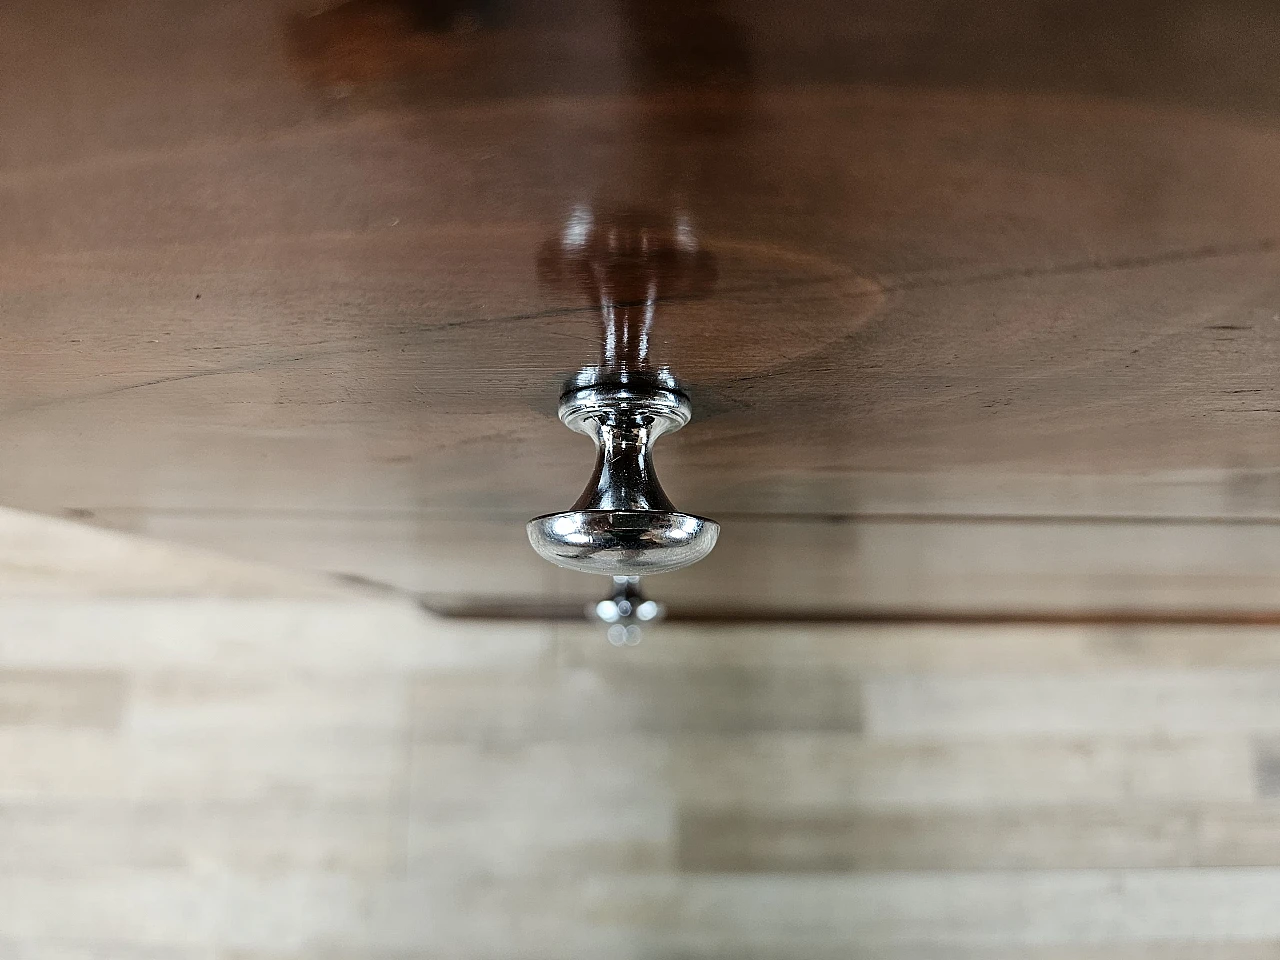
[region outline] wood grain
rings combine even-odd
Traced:
[[[858,678],[825,669],[754,669],[747,667],[649,668],[615,664],[591,669],[562,668],[539,682],[520,674],[474,677],[434,677],[415,685],[414,728],[417,736],[429,740],[444,738],[501,738],[515,741],[609,736],[614,733],[663,735],[675,732],[717,732],[738,734],[777,728],[856,732],[863,726]]]
[[[680,869],[698,873],[836,873],[884,870],[1005,870],[1146,867],[1154,868],[1270,865],[1280,857],[1276,810],[1266,805],[1118,804],[982,810],[978,812],[885,812],[831,808],[815,812],[771,813],[750,811],[724,812],[681,809],[676,859]]]
[[[118,673],[79,670],[65,671],[43,671],[24,670],[0,672],[0,726],[40,725],[44,726],[113,729],[121,723],[126,697],[125,677]]]
[[[647,207],[663,217],[682,215],[719,267],[712,295],[661,304],[654,353],[689,383],[699,420],[664,444],[662,473],[678,504],[724,520],[744,591],[763,592],[791,561],[843,570],[842,545],[823,539],[802,551],[784,516],[1280,517],[1271,375],[1280,230],[1273,47],[1280,16],[1243,0],[1207,7],[1183,0],[1158,13],[1141,0],[1055,13],[1042,3],[989,0],[959,19],[943,0],[897,6],[804,0],[784,22],[751,2],[420,4],[359,0],[325,6],[209,0],[101,6],[22,0],[0,13],[0,78],[15,94],[0,106],[0,329],[6,374],[0,378],[0,498],[9,504],[402,583],[403,565],[437,570],[436,557],[466,558],[442,589],[455,594],[556,594],[556,580],[527,573],[519,521],[567,504],[586,477],[589,452],[550,416],[562,378],[597,352],[590,306],[537,281],[535,258],[574,211]],[[1170,592],[1194,593],[1240,572],[1210,551],[1192,590],[1155,570]],[[512,539],[480,562],[489,540],[466,532],[481,520],[510,524]],[[1087,574],[1113,554],[1101,541],[1071,565]],[[967,595],[1014,606],[994,584],[966,584]],[[777,520],[739,543],[734,532],[759,517]],[[949,598],[921,572],[917,596]],[[842,598],[829,583],[812,593],[825,604]]]
[[[964,739],[989,736],[1079,736],[1103,732],[1177,735],[1230,732],[1275,734],[1280,677],[1273,673],[1256,669],[1248,671],[1115,671],[1102,675],[1025,675],[1014,672],[976,677],[879,677],[869,679],[864,688],[867,729],[873,736],[888,738]]]
[[[1062,739],[988,740],[947,743],[887,743],[837,735],[776,733],[770,735],[731,737],[689,737],[672,746],[672,777],[682,798],[694,806],[809,809],[841,804],[881,808],[985,807],[999,802],[1032,806],[1066,803],[1114,803],[1131,799],[1156,800],[1243,801],[1256,797],[1250,746],[1243,738]],[[819,779],[802,777],[800,770],[822,768],[828,775]]]

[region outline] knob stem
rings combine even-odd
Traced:
[[[592,420],[595,426],[594,438],[598,449],[594,473],[582,495],[573,506],[573,510],[617,510],[674,512],[675,508],[658,481],[652,462],[652,443],[661,432],[660,422],[633,410],[626,410],[607,417]]]

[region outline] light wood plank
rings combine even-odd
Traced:
[[[37,600],[7,599],[0,601],[0,664],[23,669],[125,669],[141,672],[172,669],[249,673],[260,671],[300,671],[312,676],[346,677],[489,668],[509,670],[535,669],[552,659],[553,641],[550,627],[539,623],[488,624],[438,620],[406,602],[351,599],[298,604],[279,599],[183,600],[76,599],[55,604]]]
[[[101,941],[88,945],[73,945],[62,942],[37,939],[0,943],[0,949],[5,957],[17,960],[208,960],[210,955],[207,949],[198,947],[184,948],[156,948],[106,943]]]
[[[1105,673],[1060,675],[996,672],[980,675],[875,676],[864,683],[867,735],[874,737],[914,737],[952,739],[1013,736],[1162,735],[1280,732],[1280,670],[1131,670],[1117,669]]]
[[[493,923],[519,910],[522,955],[542,957],[558,938],[561,951],[573,953],[583,943],[596,947],[624,944],[677,957],[685,949],[777,950],[782,956],[808,956],[808,947],[874,948],[878,946],[934,947],[1103,946],[1207,941],[1253,943],[1280,938],[1280,916],[1274,909],[1280,878],[1276,869],[1231,870],[987,872],[973,873],[893,873],[820,878],[770,877],[602,877],[486,892],[473,885],[452,886],[441,880],[414,878],[376,893],[371,930],[383,948],[422,949],[477,956],[495,944]],[[466,903],[465,919],[448,920],[429,905]]]
[[[1280,741],[1264,741],[1257,746],[1256,769],[1259,793],[1262,797],[1271,798],[1280,797]]]
[[[101,869],[162,869],[197,872],[214,870],[231,873],[335,871],[363,875],[391,872],[402,860],[402,825],[391,805],[385,802],[343,803],[308,797],[284,803],[259,798],[239,803],[202,802],[198,797],[166,802],[146,799],[130,801],[92,799],[67,802],[44,795],[24,803],[7,802],[0,806],[0,860],[11,873],[70,876]]]
[[[408,729],[407,683],[392,675],[303,677],[260,669],[256,671],[167,670],[141,673],[133,683],[125,731],[127,735],[148,738],[192,738],[200,736],[287,739],[320,735],[374,737],[390,741],[405,735]]]
[[[216,892],[219,884],[214,876],[199,877],[182,871],[140,871],[116,870],[86,878],[11,874],[0,878],[0,937],[16,940],[45,940],[74,945],[98,942],[136,948],[159,947],[200,947],[215,942],[220,908]]]
[[[119,726],[125,705],[126,685],[124,674],[112,671],[60,670],[6,670],[0,673],[0,726],[20,726],[33,725],[67,727],[89,727],[109,730]]]
[[[576,741],[539,741],[528,743],[451,743],[419,742],[412,745],[410,767],[410,804],[417,815],[433,817],[466,814],[476,817],[501,817],[524,811],[574,813],[637,803],[662,803],[671,800],[673,788],[668,776],[670,746],[659,738],[619,738]]]
[[[299,951],[315,943],[368,938],[361,910],[360,884],[337,873],[224,876],[213,872],[115,870],[82,877],[29,875],[0,877],[0,937],[24,940],[42,939],[71,944],[99,941],[126,947],[197,948],[206,950],[264,946],[269,949]]]
[[[681,898],[671,928],[678,933],[686,923],[689,934],[733,929],[736,939],[793,948],[806,940],[843,936],[861,942],[1062,944],[1187,939],[1249,940],[1280,937],[1280,915],[1273,908],[1280,891],[1280,871],[1267,869],[1183,871],[1084,871],[959,874],[886,874],[826,881],[765,878],[713,878],[680,887]]]
[[[385,801],[399,792],[405,751],[401,743],[373,738],[279,738],[245,736],[213,737],[160,737],[128,740],[94,731],[0,728],[0,801],[65,800],[187,800],[240,802],[250,800]]]
[[[1280,807],[1272,805],[1148,804],[991,810],[958,813],[939,811],[901,813],[832,809],[798,814],[682,809],[679,820],[678,864],[692,872],[785,874],[861,870],[929,870],[1256,866],[1280,866]]]
[[[633,876],[558,881],[532,880],[496,888],[490,883],[420,875],[364,888],[339,875],[288,875],[202,880],[161,872],[122,873],[83,879],[0,878],[0,938],[73,942],[89,931],[121,945],[172,947],[211,945],[252,955],[350,949],[354,942],[371,953],[490,957],[518,937],[520,957],[540,958],[631,944],[629,950],[679,956],[755,955],[767,949],[784,956],[827,956],[836,946],[907,957],[1019,948],[1054,950],[1082,949],[1096,956],[1139,956],[1162,943],[1186,950],[1191,941],[1240,945],[1240,956],[1280,937],[1280,918],[1274,909],[1280,875],[1276,870],[1084,871],[882,874],[830,879]]]
[[[1074,944],[1067,947],[1021,947],[1009,950],[989,947],[892,947],[851,944],[822,945],[804,944],[798,960],[933,960],[1275,960],[1280,943],[1226,944],[1202,942],[1171,944],[1103,946]],[[682,960],[775,960],[790,956],[782,947],[724,947],[691,945],[681,947],[677,954],[657,946],[641,954],[643,959]],[[326,951],[319,960],[420,960],[420,955],[397,952],[339,951]],[[292,952],[264,951],[234,951],[218,955],[214,960],[311,960]],[[592,955],[626,956],[626,945],[602,938],[591,941],[574,941]],[[521,959],[560,958],[553,946],[545,946],[537,954],[523,948]],[[171,960],[168,956],[157,958],[128,955],[122,960]],[[454,954],[471,960],[492,954]],[[83,960],[78,953],[71,960]]]
[[[856,672],[1001,673],[1017,671],[1103,671],[1132,668],[1209,669],[1280,666],[1280,629],[1268,627],[997,626],[911,625],[758,625],[710,626],[664,623],[650,629],[643,643],[625,652],[627,663],[689,667],[794,665],[804,668],[827,668]],[[566,665],[608,666],[619,663],[618,651],[605,642],[600,627],[559,624],[557,629]]]
[[[423,740],[468,737],[522,739],[610,737],[628,733],[673,734],[692,732],[741,733],[772,729],[858,732],[862,724],[858,679],[848,673],[799,665],[688,667],[629,663],[624,655],[591,667],[563,668],[539,680],[515,673],[483,674],[468,677],[433,674],[415,683],[413,721],[415,735]]]
[[[409,874],[436,871],[442,863],[453,864],[456,877],[487,876],[510,882],[532,875],[559,877],[671,871],[676,859],[676,820],[671,803],[646,798],[634,799],[623,797],[593,806],[581,803],[575,789],[564,789],[562,806],[534,804],[528,809],[496,810],[490,807],[477,816],[474,809],[445,813],[410,806],[403,850]]]
[[[679,960],[777,960],[781,957],[796,956],[798,960],[887,960],[1273,960],[1280,955],[1280,941],[1229,943],[1201,939],[1182,943],[1110,944],[1075,943],[1064,946],[1023,945],[1011,948],[994,945],[971,946],[954,943],[912,946],[870,945],[862,942],[827,944],[804,943],[798,948],[802,953],[789,954],[786,947],[741,945],[683,945],[678,952]],[[290,958],[269,957],[262,960],[294,960]],[[671,956],[658,949],[656,956]],[[403,960],[389,957],[385,960]]]
[[[688,737],[672,742],[672,785],[686,803],[710,807],[797,810],[843,805],[914,808],[968,808],[1099,803],[1144,800],[1248,801],[1254,798],[1253,759],[1248,741],[1232,738],[1028,740],[888,744],[820,734],[777,734],[739,737]]]

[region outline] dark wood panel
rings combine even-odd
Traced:
[[[89,517],[236,514],[241,536],[270,554],[273,517],[325,526],[338,510],[351,532],[326,542],[339,568],[378,568],[379,528],[400,515],[513,522],[572,502],[589,470],[589,451],[552,416],[560,381],[598,351],[593,310],[570,289],[539,280],[538,252],[574,216],[679,218],[715,263],[715,288],[660,304],[654,354],[690,385],[698,419],[659,451],[664,480],[681,506],[710,516],[861,515],[884,513],[1272,517],[1280,514],[1280,400],[1274,383],[1280,315],[1280,76],[1272,66],[1280,13],[1260,3],[915,3],[757,2],[405,2],[357,0],[327,6],[204,0],[107,4],[19,0],[0,11],[0,444],[0,498],[10,504]],[[474,574],[473,589],[492,592],[524,569],[512,552]],[[419,521],[421,557],[449,556],[466,540]],[[782,565],[802,547],[782,533],[757,545]],[[747,593],[766,568],[740,556],[733,563]]]

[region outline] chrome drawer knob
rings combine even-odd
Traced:
[[[711,552],[720,531],[717,522],[676,510],[659,483],[652,461],[652,445],[660,435],[680,429],[692,417],[689,401],[670,377],[652,371],[606,374],[592,372],[561,396],[559,418],[571,429],[591,437],[597,445],[596,468],[585,490],[569,511],[538,517],[528,524],[529,539],[537,552],[549,561],[576,571],[626,577],[674,571],[698,561]]]
[[[703,559],[715,545],[720,526],[712,520],[678,511],[664,492],[653,469],[652,448],[658,437],[685,427],[693,414],[688,397],[668,370],[650,364],[649,345],[659,299],[668,292],[690,293],[708,287],[715,276],[713,259],[697,247],[687,223],[656,220],[632,212],[601,219],[584,210],[574,214],[562,235],[545,248],[540,265],[545,280],[578,285],[601,311],[601,364],[581,370],[560,395],[559,418],[569,428],[592,438],[597,447],[595,470],[582,495],[568,511],[537,517],[526,525],[531,544],[542,557],[568,569],[617,577],[633,577],[677,570]]]

